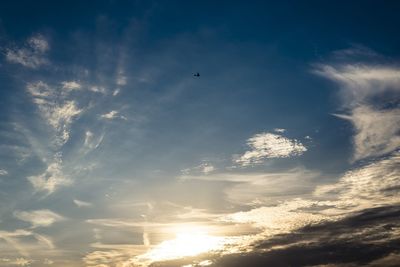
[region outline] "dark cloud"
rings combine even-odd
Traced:
[[[231,267],[238,266],[304,266],[325,265],[364,266],[370,263],[374,266],[386,266],[389,260],[395,260],[400,265],[399,257],[393,256],[400,251],[399,221],[400,211],[400,206],[388,206],[369,209],[339,221],[321,224],[313,226],[309,226],[290,234],[280,235],[255,245],[254,252],[246,254],[238,254],[225,256],[219,259],[215,262],[214,266],[227,266]]]

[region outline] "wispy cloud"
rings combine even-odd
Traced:
[[[101,115],[100,117],[104,119],[110,120],[119,118],[124,120],[128,119],[125,116],[119,115],[119,112],[115,110],[113,110],[109,112]]]
[[[83,207],[88,207],[92,206],[92,203],[86,202],[81,200],[75,199],[73,201],[76,206],[80,208]]]
[[[48,42],[44,36],[39,34],[31,37],[27,40],[26,44],[22,47],[10,48],[6,49],[6,59],[10,62],[20,64],[24,66],[29,68],[36,69],[42,65],[48,64],[48,61],[44,54],[50,49]]]
[[[3,266],[7,265],[8,266],[12,265],[19,266],[30,266],[34,261],[32,260],[20,257],[21,258],[16,258],[12,259],[8,258],[0,258],[0,266],[4,265]]]
[[[62,87],[63,89],[72,91],[73,90],[78,90],[82,88],[81,84],[75,81],[66,81],[62,82]]]
[[[91,91],[97,93],[106,94],[107,91],[105,87],[101,86],[100,86],[92,85],[94,86],[90,86],[89,89]]]
[[[116,83],[117,85],[122,86],[126,85],[127,83],[127,77],[125,76],[123,71],[119,71],[117,76]]]
[[[21,255],[25,257],[29,256],[31,250],[38,249],[53,249],[54,245],[52,241],[49,237],[39,234],[33,232],[28,230],[18,229],[14,231],[0,231],[0,239],[4,240],[9,246],[17,251]],[[33,238],[35,241],[34,243],[25,241],[27,237]]]
[[[89,267],[100,267],[113,265],[118,266],[116,265],[125,266],[123,265],[130,266],[126,264],[133,255],[132,250],[128,248],[119,246],[114,246],[114,249],[104,250],[98,250],[88,253],[83,259],[84,263]]]
[[[8,173],[8,171],[4,169],[0,169],[0,176],[7,175]]]
[[[234,162],[243,166],[246,166],[261,163],[266,159],[271,158],[285,158],[293,156],[298,156],[303,154],[307,149],[303,144],[298,141],[294,139],[290,139],[278,134],[270,133],[265,132],[265,133],[256,134],[247,140],[247,144],[252,150],[247,151],[242,155],[235,159],[234,158]]]
[[[383,93],[386,91],[400,91],[400,68],[389,65],[369,65],[357,63],[347,63],[349,64],[337,65],[318,65],[314,72],[320,75],[337,82],[341,85],[343,99],[343,103],[347,106],[353,107],[364,102],[370,97]]]
[[[56,142],[61,145],[68,141],[69,137],[69,128],[74,118],[78,116],[82,111],[82,110],[78,108],[76,102],[72,100],[68,100],[54,89],[47,84],[41,81],[33,83],[28,83],[26,88],[33,98],[33,102],[36,103],[41,113],[41,115],[49,124],[53,129],[57,131],[57,138]]]
[[[189,168],[181,170],[181,171],[183,175],[198,174],[209,174],[215,171],[216,169],[216,167],[210,163],[203,163],[193,168]]]
[[[60,221],[64,219],[64,217],[60,215],[49,210],[35,210],[33,211],[15,211],[14,214],[15,217],[23,221],[29,222],[31,224],[32,228],[42,227],[46,227],[50,226],[54,223]]]
[[[335,115],[341,118],[351,121],[353,124],[356,132],[354,138],[355,151],[354,158],[356,160],[372,156],[381,156],[396,150],[400,145],[400,137],[398,134],[400,130],[400,109],[377,110],[367,106],[358,106],[352,110],[351,115]]]
[[[45,171],[41,174],[37,175],[29,176],[28,179],[37,191],[45,191],[50,194],[62,186],[70,185],[72,182],[63,172],[63,163],[62,154],[60,150],[64,144],[68,141],[70,137],[71,125],[76,117],[77,117],[84,111],[78,108],[75,100],[68,99],[68,94],[64,94],[62,91],[76,90],[80,85],[75,82],[63,82],[61,88],[55,88],[42,81],[28,83],[25,87],[37,106],[41,117],[50,127],[54,134],[52,142],[54,154],[51,159],[47,158],[44,161],[47,166]]]
[[[320,172],[308,170],[302,167],[295,168],[279,172],[223,172],[206,175],[196,174],[183,174],[179,179],[186,180],[198,180],[231,182],[231,184],[224,189],[224,194],[229,202],[244,205],[259,205],[267,203],[273,203],[289,196],[293,197],[303,195],[312,192],[316,179],[322,176]]]
[[[34,176],[30,176],[27,178],[33,186],[37,191],[44,191],[50,194],[62,186],[66,186],[72,184],[72,180],[65,175],[62,170],[62,161],[61,157],[56,155],[52,163],[49,164],[46,169],[42,174]]]
[[[352,122],[356,131],[354,138],[355,153],[354,154],[354,160],[377,156],[381,156],[396,150],[400,145],[400,119],[399,119],[400,109],[395,105],[400,99],[400,68],[387,64],[373,64],[348,63],[340,65],[319,65],[314,72],[338,83],[341,89],[342,103],[348,114],[335,115],[341,118],[346,119]]]

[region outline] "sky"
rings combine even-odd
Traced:
[[[400,266],[400,98],[400,3],[396,1],[132,1],[105,0],[93,1],[16,1],[0,2],[0,266],[115,267],[152,267],[317,266],[341,267],[364,266]]]

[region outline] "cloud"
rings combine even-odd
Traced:
[[[30,176],[27,178],[33,186],[37,191],[45,191],[50,194],[62,186],[66,186],[72,184],[72,182],[62,171],[62,161],[60,157],[55,157],[54,161],[47,166],[46,170],[42,174],[34,176]]]
[[[28,83],[26,88],[33,98],[33,102],[37,105],[42,116],[48,123],[57,132],[56,141],[57,145],[61,145],[68,141],[69,137],[70,124],[72,123],[73,119],[79,115],[83,111],[77,108],[76,102],[72,100],[67,100],[55,90],[45,83],[41,81],[33,83]]]
[[[347,106],[353,107],[365,101],[370,97],[376,95],[389,91],[400,91],[400,68],[395,66],[385,65],[370,65],[353,63],[355,64],[345,64],[336,66],[326,65],[318,65],[314,72],[315,73],[334,81],[340,84],[343,103]]]
[[[62,88],[66,90],[72,91],[73,90],[77,90],[81,89],[82,85],[75,81],[65,81],[60,84],[62,84]]]
[[[110,120],[118,118],[125,120],[127,119],[127,118],[121,115],[117,115],[120,113],[118,112],[119,111],[113,110],[109,112],[101,115],[100,117],[104,119]]]
[[[225,188],[224,192],[226,199],[232,203],[251,205],[258,205],[268,203],[276,203],[276,201],[287,198],[289,196],[293,197],[303,195],[312,192],[317,178],[322,177],[320,172],[308,170],[303,167],[298,167],[289,170],[278,172],[224,172],[205,175],[198,174],[183,174],[179,179],[186,180],[194,180],[221,181],[230,182],[230,185]]]
[[[280,234],[282,231],[289,232],[312,223],[318,223],[328,220],[336,220],[354,214],[363,210],[383,206],[398,205],[400,202],[397,196],[400,191],[400,178],[398,174],[400,171],[400,154],[397,154],[381,160],[355,169],[346,173],[335,183],[317,186],[312,194],[305,194],[299,197],[291,199],[286,198],[283,202],[274,205],[258,207],[245,212],[237,212],[226,216],[224,220],[237,223],[251,223],[258,227],[265,228],[267,233]],[[238,177],[233,177],[230,179],[235,181],[245,180],[246,174],[244,178]],[[260,195],[274,195],[262,190]],[[258,187],[272,187],[267,184],[262,184]],[[250,187],[251,191],[257,187]],[[291,184],[287,180],[285,184]]]
[[[45,54],[50,48],[47,40],[41,35],[37,35],[28,39],[26,44],[22,47],[18,48],[10,48],[6,49],[6,58],[9,62],[14,63],[20,64],[24,66],[29,68],[36,69],[42,65],[48,64],[48,60],[46,59]]]
[[[386,264],[393,260],[397,260],[396,254],[399,250],[399,226],[398,218],[400,214],[399,208],[390,206],[365,210],[362,212],[336,221],[317,224],[301,228],[296,231],[274,236],[253,244],[251,253],[239,253],[224,256],[214,261],[214,266],[241,266],[245,265],[256,266],[348,266],[393,266]]]
[[[120,92],[120,91],[119,87],[118,89],[114,90],[112,94],[113,96],[117,96]]]
[[[32,226],[32,228],[42,227],[46,227],[50,226],[54,223],[63,220],[64,218],[60,215],[49,210],[36,210],[32,211],[15,211],[14,214],[15,217],[23,221],[29,222]]]
[[[5,258],[0,258],[0,266],[2,266],[4,262],[8,266],[12,265],[19,266],[30,266],[34,261],[29,259],[23,258],[17,258],[13,259]]]
[[[344,174],[337,183],[318,186],[314,193],[315,196],[335,200],[335,204],[334,209],[330,209],[328,213],[343,213],[343,211],[357,211],[367,208],[371,208],[382,205],[392,205],[400,203],[397,195],[400,191],[400,178],[398,174],[400,173],[400,153],[395,153],[394,155],[352,170]]]
[[[104,136],[104,134],[100,135],[100,137],[96,138],[95,138],[93,133],[89,130],[88,129],[85,133],[84,147],[86,148],[86,152],[90,150],[95,149],[102,143]]]
[[[245,166],[261,163],[268,158],[285,158],[293,156],[298,156],[303,154],[308,149],[302,144],[296,140],[287,138],[278,134],[268,133],[261,133],[253,136],[246,141],[251,150],[247,151],[242,155],[235,159],[234,158],[235,163]]]
[[[121,264],[124,262],[127,262],[131,256],[129,252],[121,250],[111,250],[103,251],[97,250],[99,251],[94,251],[87,254],[83,259],[84,263],[89,267],[111,266],[111,264],[114,266],[125,266]],[[130,265],[125,265],[128,266]]]
[[[314,213],[301,210],[312,207],[317,203],[313,201],[300,199],[294,199],[275,206],[263,207],[252,209],[250,211],[233,213],[222,218],[223,221],[235,223],[252,223],[255,227],[262,228],[269,235],[274,235],[291,232],[307,225],[316,224],[329,220],[331,220],[335,217],[328,218],[327,216],[316,213]]]
[[[352,115],[335,115],[341,118],[351,121],[353,124],[356,132],[354,139],[355,150],[354,159],[357,160],[372,156],[381,156],[394,151],[400,146],[400,109],[380,110],[376,110],[366,106],[359,106],[352,110]]]
[[[118,70],[116,80],[116,84],[119,86],[125,86],[127,83],[127,76],[126,78],[125,72],[122,66],[122,62],[118,63],[121,65]]]
[[[3,169],[0,169],[0,176],[7,175],[8,173],[8,171]]]
[[[274,128],[273,130],[278,133],[282,133],[286,132],[286,129],[280,128]]]
[[[380,57],[380,55],[371,49],[365,46],[358,44],[353,44],[351,47],[339,50],[337,50],[333,52],[333,56],[337,58],[338,59],[347,59],[357,57],[361,57],[365,58],[365,57],[369,58]]]
[[[92,206],[92,203],[87,202],[76,199],[73,200],[73,201],[76,206],[80,208],[83,207],[88,207]]]
[[[26,257],[29,256],[31,250],[53,249],[54,245],[51,239],[43,235],[35,233],[34,232],[22,229],[18,229],[14,231],[0,231],[0,239],[4,240],[8,245],[6,248],[12,248],[16,250],[19,254]],[[36,241],[34,243],[26,238]]]
[[[90,89],[89,90],[96,93],[106,94],[107,91],[106,88],[105,88],[101,86],[92,86],[88,88]]]
[[[193,168],[189,168],[181,170],[181,171],[183,175],[198,174],[206,174],[206,175],[215,171],[216,169],[212,164],[208,163],[203,163]]]
[[[339,84],[342,105],[345,109],[345,114],[335,114],[336,116],[351,121],[355,129],[354,144],[355,149],[354,160],[359,160],[364,158],[381,156],[395,151],[400,145],[400,124],[398,103],[400,102],[400,67],[388,64],[343,63],[345,64],[326,65],[328,64],[318,65],[313,72],[327,78]]]

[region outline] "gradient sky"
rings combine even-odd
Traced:
[[[394,1],[110,1],[7,1],[0,4],[0,266],[115,267],[144,266],[220,267],[249,266],[400,266],[400,38],[400,2]]]

